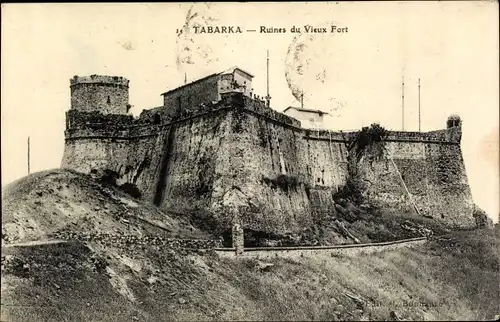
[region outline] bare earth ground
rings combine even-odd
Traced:
[[[6,239],[10,242],[45,239],[49,233],[73,231],[77,232],[123,234],[139,236],[148,235],[157,235],[165,237],[194,238],[208,238],[208,234],[195,229],[188,223],[173,219],[159,210],[155,207],[140,203],[125,193],[113,187],[100,184],[88,176],[69,170],[62,170],[58,169],[35,173],[8,185],[2,192],[2,240]]]
[[[147,246],[115,247],[91,242],[37,243],[46,239],[48,233],[56,231],[114,232],[118,234],[161,234],[165,237],[205,238],[209,236],[151,206],[146,206],[114,188],[101,186],[89,178],[70,171],[56,170],[31,175],[7,187],[3,193],[2,240],[23,245],[2,248],[1,321],[128,321],[203,320],[389,320],[393,319],[430,320],[492,320],[500,311],[500,235],[498,229],[455,232],[419,247],[359,255],[318,256],[313,258],[266,260],[267,265],[253,259],[223,259],[210,252],[190,252]],[[134,219],[135,215],[143,217],[149,221]]]

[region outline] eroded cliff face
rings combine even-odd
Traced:
[[[137,186],[144,200],[154,203],[166,210],[205,216],[217,231],[229,231],[234,223],[240,223],[244,229],[270,234],[295,235],[335,215],[335,204],[332,196],[344,186],[348,178],[349,139],[354,133],[303,130],[298,121],[266,107],[264,102],[243,97],[240,93],[227,93],[219,103],[203,105],[187,114],[170,116],[166,113],[147,112],[138,120],[110,115],[90,123],[86,114],[68,114],[69,121],[66,133],[66,145],[62,166],[88,173],[96,169],[108,169],[119,173],[119,182],[128,182]],[[366,183],[367,199],[406,213],[413,207],[413,200],[420,214],[415,216],[427,216],[453,227],[473,227],[472,201],[460,148],[460,128],[426,133],[390,132],[384,147],[384,157],[374,160],[363,157],[357,165],[359,174]]]

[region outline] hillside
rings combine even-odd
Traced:
[[[181,218],[174,219],[155,207],[139,202],[126,193],[111,185],[101,184],[89,176],[70,170],[60,170],[45,171],[32,174],[9,185],[2,191],[2,239],[11,242],[24,242],[32,240],[48,239],[50,234],[61,232],[73,232],[93,234],[104,233],[141,236],[150,235],[169,237],[198,238],[209,238],[209,235],[197,230]]]
[[[165,237],[192,238],[211,238],[206,234],[150,206],[146,206],[114,188],[101,185],[90,178],[70,171],[59,170],[34,174],[9,185],[3,194],[3,241],[25,243],[23,247],[2,245],[2,321],[154,321],[177,320],[392,320],[402,319],[421,320],[491,320],[499,313],[500,257],[500,234],[498,229],[454,232],[417,247],[354,256],[343,255],[293,259],[278,258],[264,262],[252,259],[223,259],[209,251],[191,251],[164,247],[129,245],[106,245],[93,240],[38,244],[57,231],[69,231],[97,233],[110,230],[117,234],[160,234]],[[138,214],[145,219],[132,219]],[[127,212],[133,216],[122,217]]]

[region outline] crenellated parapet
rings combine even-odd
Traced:
[[[100,111],[82,111],[78,109],[72,109],[67,112],[66,132],[66,139],[72,139],[82,137],[103,137],[127,139],[131,139],[137,136],[154,135],[170,124],[181,123],[214,113],[236,109],[240,109],[245,113],[249,113],[272,122],[302,133],[304,140],[319,140],[348,143],[359,131],[335,131],[320,129],[306,129],[302,128],[299,121],[267,106],[265,101],[244,96],[240,91],[221,93],[221,100],[217,102],[207,102],[182,111],[175,115],[164,113],[164,107],[160,106],[149,110],[143,110],[139,117],[135,118],[131,115],[123,114],[106,114]],[[425,143],[460,144],[462,130],[460,125],[434,131],[426,132],[396,131],[388,131],[383,141],[390,142],[402,142]],[[107,76],[100,80],[109,81],[113,77]]]
[[[95,75],[85,76],[79,76],[75,75],[74,77],[70,79],[70,86],[73,86],[85,84],[95,84],[115,86],[119,86],[128,87],[130,81],[124,77],[120,76]]]

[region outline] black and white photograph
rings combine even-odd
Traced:
[[[499,6],[497,1],[345,1],[331,2],[1,3],[1,175],[2,181],[1,322],[104,321],[494,321],[500,320]]]

